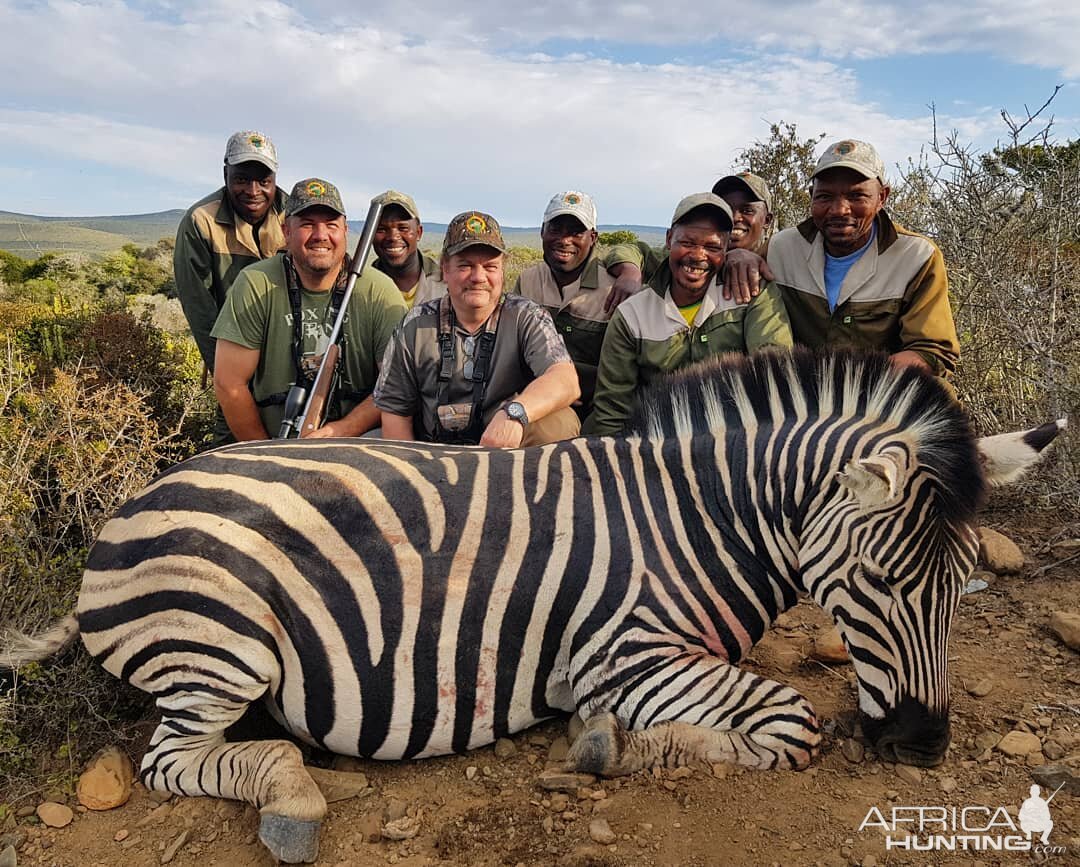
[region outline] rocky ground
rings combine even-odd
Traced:
[[[320,779],[333,802],[323,828],[320,864],[477,865],[619,865],[761,865],[1010,864],[1017,863],[1080,864],[1080,653],[1080,623],[1067,615],[1080,609],[1080,525],[1044,529],[1029,517],[1021,529],[1015,517],[989,516],[1019,542],[1026,556],[1019,574],[978,573],[987,586],[964,597],[952,636],[953,743],[944,765],[926,771],[882,762],[859,738],[852,724],[855,696],[850,665],[815,660],[828,654],[825,617],[809,602],[785,614],[748,663],[754,670],[793,684],[813,700],[827,732],[821,758],[807,772],[751,772],[725,766],[654,770],[615,780],[557,779],[547,772],[567,751],[567,720],[554,721],[466,756],[407,763],[380,763],[338,759],[334,765],[347,776],[322,771]],[[275,863],[256,840],[257,812],[236,802],[152,796],[136,783],[125,805],[105,811],[88,810],[74,793],[55,792],[19,805],[0,824],[0,865],[267,865]],[[1034,779],[1043,784],[1043,797],[1064,781],[1051,805],[1053,853],[941,852],[912,854],[887,850],[881,829],[860,826],[873,806],[887,816],[892,807],[923,805],[1006,807],[1014,821]],[[117,766],[108,766],[83,785],[107,796]],[[987,559],[1001,572],[1017,554],[1002,543]],[[328,767],[332,757],[312,756],[312,763]]]

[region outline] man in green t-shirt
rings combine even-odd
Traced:
[[[229,426],[238,440],[266,439],[277,434],[284,414],[285,397],[293,382],[313,380],[325,351],[348,274],[346,214],[336,187],[323,179],[311,178],[296,183],[285,207],[285,252],[243,269],[234,283],[211,335],[217,340],[214,380],[215,390]],[[386,344],[407,308],[392,280],[369,267],[355,283],[341,332],[337,387],[330,399],[326,423],[310,437],[357,436],[378,426],[381,415],[370,398]]]

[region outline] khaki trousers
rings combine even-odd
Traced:
[[[527,426],[521,443],[522,447],[541,445],[571,439],[580,435],[580,420],[572,408],[567,407],[556,411],[536,421],[531,421]]]

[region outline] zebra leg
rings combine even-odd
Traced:
[[[655,765],[675,766],[696,762],[731,762],[759,769],[804,769],[818,753],[820,734],[816,716],[808,700],[794,689],[741,670],[714,656],[681,653],[663,658],[644,672],[636,666],[633,678],[623,679],[610,691],[599,695],[594,691],[580,711],[589,718],[569,752],[567,768],[612,777]]]
[[[304,766],[301,752],[295,744],[282,740],[225,742],[224,730],[242,715],[250,700],[237,695],[229,699],[200,692],[178,692],[157,700],[164,717],[155,731],[141,766],[140,780],[150,789],[188,796],[208,796],[242,800],[259,808],[261,815],[259,837],[275,857],[286,863],[314,862],[318,854],[320,823],[326,811],[326,801]]]

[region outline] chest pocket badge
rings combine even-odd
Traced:
[[[848,315],[843,317],[843,324],[851,324],[852,322],[852,316]]]

